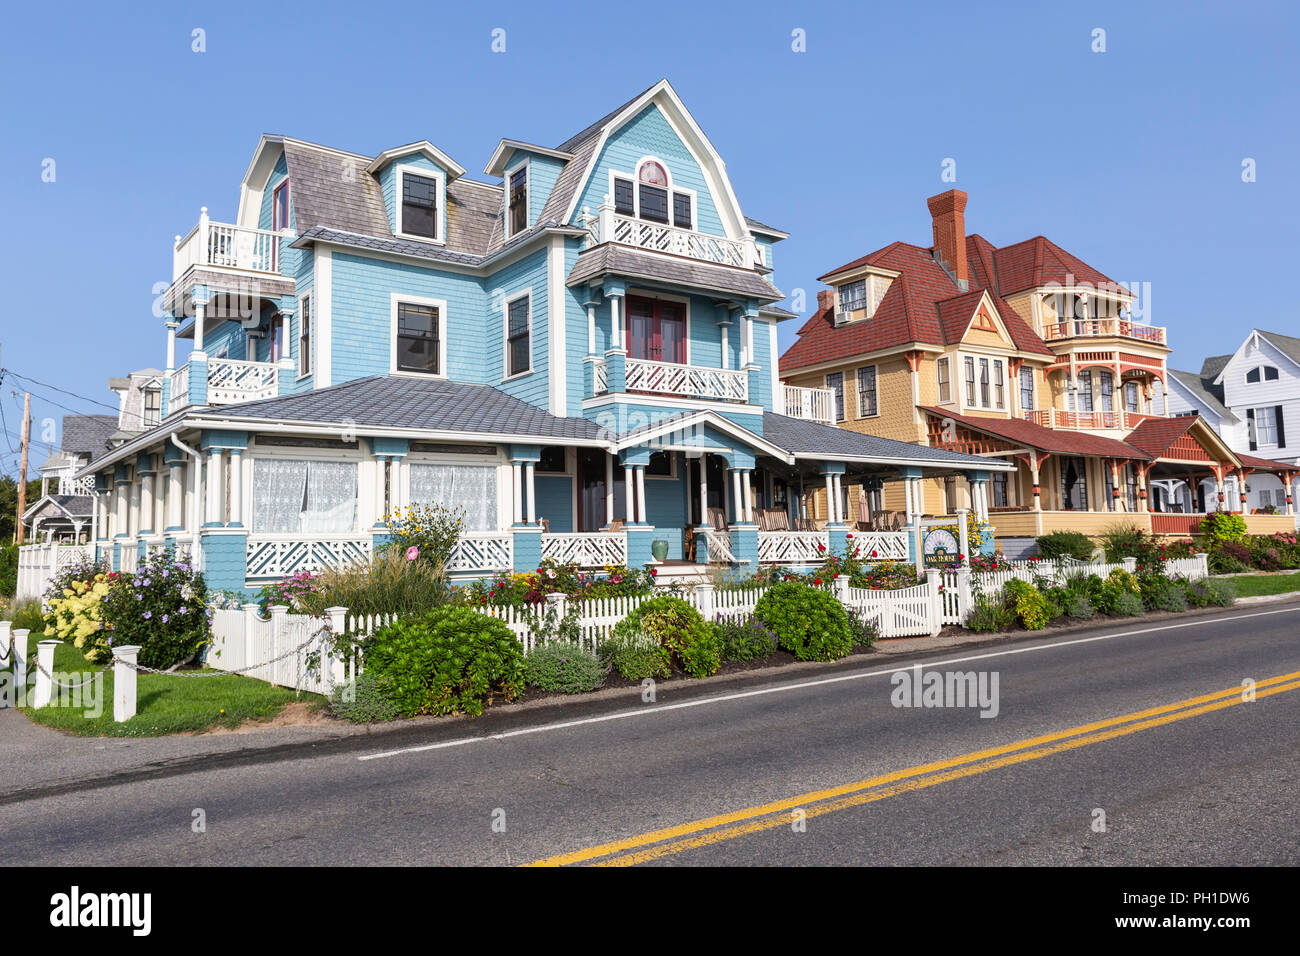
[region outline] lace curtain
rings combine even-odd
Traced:
[[[258,457],[254,462],[253,531],[273,533],[333,533],[354,531],[356,517],[358,468],[355,462],[308,461]]]
[[[441,503],[450,507],[463,509],[465,513],[464,524],[466,531],[479,531],[496,530],[498,525],[497,470],[495,466],[426,464],[411,464],[410,469],[410,499],[412,504],[426,504]]]

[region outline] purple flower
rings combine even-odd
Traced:
[[[152,616],[152,611],[145,611],[142,617],[146,620],[149,620]]]
[[[187,607],[183,605],[179,608],[179,613],[184,614],[188,613],[187,612]]]
[[[142,595],[139,593],[135,593],[135,597],[137,601],[142,600]]]
[[[167,624],[169,619],[169,615],[165,614],[162,617],[162,623]]]

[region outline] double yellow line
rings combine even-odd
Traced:
[[[796,810],[811,818],[1048,756],[1235,706],[1248,700],[1242,685],[1172,703],[995,747],[769,803],[714,816],[534,861],[527,866],[560,866],[586,863],[602,866],[629,866],[791,824]],[[1300,688],[1300,671],[1260,680],[1254,686],[1254,699]]]

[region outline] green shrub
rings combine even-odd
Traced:
[[[855,636],[847,611],[832,595],[816,587],[796,582],[783,582],[772,586],[758,601],[755,613],[777,636],[781,647],[800,660],[832,661],[847,655],[853,647]]]
[[[392,721],[401,716],[401,709],[391,694],[384,679],[376,676],[369,671],[363,671],[354,683],[334,688],[329,703],[330,711],[335,717],[357,723]]]
[[[1058,559],[1064,557],[1071,557],[1082,561],[1091,559],[1095,548],[1090,538],[1080,532],[1066,531],[1057,531],[1040,536],[1036,540],[1040,556],[1046,559]]]
[[[1244,538],[1247,530],[1244,518],[1238,513],[1220,511],[1208,514],[1200,523],[1200,531],[1208,548],[1212,549],[1225,542],[1237,542]]]
[[[37,635],[43,636],[46,625],[39,600],[31,599],[23,602],[10,605],[0,615],[0,619],[12,621],[12,630],[26,629]]]
[[[879,638],[879,631],[875,623],[864,615],[850,611],[848,616],[853,635],[853,647],[871,647]]]
[[[991,600],[983,594],[975,595],[972,609],[965,625],[968,629],[981,632],[1000,632],[1010,627],[1016,620],[1015,612],[999,601]]]
[[[1111,613],[1121,616],[1138,616],[1143,613],[1144,607],[1141,597],[1127,590],[1120,590],[1114,597]]]
[[[14,544],[0,544],[0,598],[16,595],[19,547]]]
[[[1154,566],[1161,562],[1161,547],[1153,536],[1135,525],[1109,529],[1100,536],[1100,543],[1108,562],[1117,563],[1128,557],[1137,558],[1137,565]]]
[[[665,596],[650,599],[642,603],[614,628],[614,634],[642,631],[655,637],[670,654],[672,662],[690,676],[699,678],[706,677],[716,672],[721,665],[721,646],[715,629],[707,623],[695,608],[680,598]]]
[[[403,716],[461,713],[480,716],[486,703],[498,696],[510,701],[519,695],[524,686],[524,659],[520,643],[503,622],[466,608],[440,607],[382,628],[363,643],[365,670],[382,682]]]
[[[161,550],[142,560],[135,574],[123,573],[113,576],[99,611],[108,643],[139,645],[138,663],[151,668],[167,668],[192,658],[211,638],[211,613],[207,606],[207,590],[203,579],[184,558],[178,559],[170,550]]]
[[[1051,616],[1048,598],[1032,585],[1024,581],[1013,578],[1006,583],[1004,590],[1006,601],[1014,612],[1016,617],[1027,630],[1043,629]]]
[[[1208,564],[1212,573],[1239,573],[1250,570],[1252,566],[1252,557],[1250,549],[1246,544],[1235,541],[1223,541],[1216,544],[1208,553]]]
[[[714,624],[720,643],[722,658],[727,661],[742,662],[770,657],[777,649],[779,642],[777,636],[752,614],[733,617],[720,617]]]
[[[604,681],[607,670],[597,656],[578,645],[567,641],[553,641],[536,646],[524,659],[526,683],[544,691],[571,694],[576,694],[596,690]]]
[[[661,643],[658,637],[641,630],[622,629],[616,627],[614,633],[599,647],[599,655],[603,665],[614,668],[623,678],[630,680],[643,680],[649,678],[667,678],[671,676],[671,658],[669,652]]]
[[[407,559],[403,550],[389,548],[376,555],[369,562],[344,565],[326,570],[315,576],[289,578],[273,586],[277,594],[273,601],[319,617],[327,607],[345,607],[356,617],[394,614],[400,617],[414,616],[454,601],[455,596],[442,565],[438,562]]]
[[[1162,575],[1145,575],[1142,584],[1142,598],[1144,606],[1149,610],[1176,612],[1187,611],[1188,600],[1185,588],[1181,583],[1166,578]]]
[[[1085,594],[1075,593],[1068,595],[1065,607],[1065,614],[1075,620],[1090,620],[1097,614],[1096,608]]]

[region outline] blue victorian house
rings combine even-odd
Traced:
[[[98,549],[127,571],[151,548],[191,550],[213,588],[244,589],[297,572],[365,558],[386,538],[385,515],[410,503],[441,502],[464,510],[466,530],[452,555],[452,573],[466,577],[536,567],[545,556],[590,567],[657,562],[669,577],[705,565],[808,564],[839,544],[866,512],[842,488],[959,474],[980,483],[999,462],[832,428],[832,396],[824,390],[787,387],[778,378],[777,325],[790,317],[772,271],[782,231],[744,215],[720,155],[666,80],[551,148],[504,138],[495,146],[480,182],[433,143],[423,140],[367,156],[279,136],[263,136],[243,177],[233,223],[217,222],[204,209],[195,228],[174,242],[174,280],[166,293],[166,368],[131,377],[133,407],[159,410],[140,430],[81,469],[96,480]],[[877,520],[862,529],[878,557],[908,557],[908,535]],[[816,521],[805,506],[818,488],[830,503]]]

